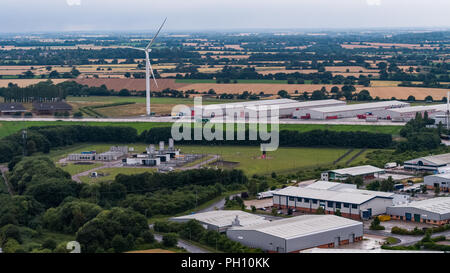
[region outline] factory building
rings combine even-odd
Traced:
[[[320,206],[324,209],[326,214],[335,214],[338,209],[343,217],[355,219],[367,219],[373,216],[385,213],[387,207],[394,204],[395,193],[381,192],[357,189],[356,185],[322,181],[320,181],[304,188],[291,186],[280,190],[273,194],[273,206],[285,209],[289,208],[308,213],[315,213]]]
[[[377,116],[383,119],[390,119],[393,121],[408,121],[415,118],[416,114],[419,113],[423,116],[426,111],[430,117],[439,113],[445,112],[447,108],[447,104],[436,104],[438,105],[416,106],[410,107],[396,108],[379,110],[373,111],[373,115]]]
[[[333,170],[328,171],[321,174],[321,180],[326,181],[330,181],[337,180],[342,181],[347,179],[350,177],[361,177],[365,180],[370,180],[378,178],[379,175],[385,173],[385,170],[369,165],[363,165],[365,166],[360,166],[341,169]]]
[[[413,170],[426,171],[439,172],[437,171],[441,168],[446,167],[450,164],[450,153],[446,153],[446,154],[435,155],[431,156],[422,157],[410,160],[404,162],[404,168],[406,169]]]
[[[249,247],[261,249],[268,252],[279,253],[297,253],[301,250],[317,247],[324,248],[331,248],[363,240],[363,223],[349,219],[332,215],[303,215],[265,223],[240,227],[233,227],[227,230],[227,236],[231,239]]]
[[[164,141],[160,141],[159,148],[158,152],[155,148],[155,145],[152,144],[148,146],[143,154],[135,154],[128,158],[123,160],[124,164],[134,166],[140,166],[138,165],[147,166],[157,166],[163,163],[167,163],[172,159],[177,158],[180,154],[180,150],[174,147],[174,140],[169,138],[169,144],[168,149],[165,149],[165,145]]]
[[[300,118],[300,116],[294,114],[301,110],[315,108],[335,106],[345,105],[347,103],[339,100],[331,99],[326,100],[319,100],[298,102],[288,103],[284,103],[275,105],[278,109],[278,115],[275,114],[275,112],[270,111],[270,105],[254,105],[245,107],[245,114],[240,116],[250,117],[269,116],[267,117],[277,116],[281,118],[291,118],[293,117]]]
[[[445,173],[441,174],[437,174],[424,177],[424,184],[426,185],[427,189],[434,190],[432,189],[438,188],[443,192],[449,192],[450,184],[450,173]]]
[[[270,222],[263,217],[258,215],[254,214],[247,213],[239,210],[222,210],[218,211],[214,210],[214,211],[199,213],[177,217],[172,218],[169,220],[176,222],[187,222],[191,220],[196,220],[202,224],[205,229],[212,230],[220,232],[226,232],[226,230],[234,226],[238,227],[268,223]]]
[[[437,198],[428,199],[426,200],[416,201],[404,204],[393,206],[387,208],[387,214],[391,216],[392,219],[408,221],[419,222],[434,224],[438,225],[442,225],[450,223],[450,197],[439,197]]]
[[[258,100],[242,102],[230,103],[219,104],[207,105],[203,105],[199,110],[203,110],[203,117],[208,118],[226,116],[227,111],[233,111],[235,118],[244,118],[245,116],[244,112],[246,107],[255,106],[261,106],[265,105],[270,107],[270,105],[280,105],[290,103],[296,103],[297,101],[289,99],[275,99],[273,100]],[[191,107],[191,113],[186,113],[184,112],[180,115],[188,116],[190,115],[194,116],[197,109]]]
[[[113,161],[117,160],[122,157],[128,153],[129,149],[127,146],[112,146],[109,151],[103,153],[97,154],[96,151],[92,151],[82,152],[78,154],[69,154],[68,156],[68,160],[71,161]]]
[[[57,102],[37,102],[33,103],[33,109],[32,111],[38,115],[52,115],[56,113],[60,113],[69,112],[72,110],[72,106],[65,102],[61,101]]]
[[[377,111],[394,108],[410,107],[409,103],[397,101],[379,101],[381,102],[366,103],[337,106],[315,108],[300,110],[296,115],[310,119],[324,120],[329,119],[349,118],[356,117],[359,115],[370,115]]]
[[[21,114],[27,111],[21,103],[0,103],[0,116],[5,115],[17,115],[17,113],[19,113]]]

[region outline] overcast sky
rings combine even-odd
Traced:
[[[0,32],[72,31],[114,31],[153,30],[167,15],[168,19],[166,30],[172,31],[183,30],[197,30],[255,29],[336,28],[411,27],[450,27],[450,0],[32,0],[0,0]]]

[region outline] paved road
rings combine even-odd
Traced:
[[[225,205],[225,198],[222,199],[201,210],[197,211],[197,213],[207,212],[209,211],[213,211],[217,209],[219,210],[223,210]],[[234,197],[235,196],[240,196],[240,194],[234,194],[229,197],[230,199]]]
[[[182,167],[178,169],[180,170],[184,170],[197,169],[212,162],[213,162],[220,158],[219,157],[218,155],[207,155],[212,157],[193,166],[187,167]]]
[[[10,171],[9,170],[8,167],[7,167],[4,165],[0,165],[0,171],[2,175],[4,182],[6,185],[8,191],[11,196],[15,195],[14,194],[12,188],[7,179],[6,172]]]
[[[49,117],[17,118],[6,117],[0,117],[0,121],[59,121],[61,120],[69,122],[78,122],[82,121],[87,122],[117,122],[128,123],[151,122],[173,122],[177,121],[170,117],[145,117],[123,118],[82,118],[84,119],[69,118],[65,119]],[[345,118],[347,119],[331,120],[316,120],[282,119],[279,120],[279,124],[316,124],[339,125],[371,125],[394,126],[403,126],[406,124],[403,122],[379,121],[377,122],[367,122],[364,120],[360,120],[356,118]],[[258,120],[239,120],[235,123],[258,123]],[[225,122],[218,118],[209,120],[213,123],[220,123]],[[188,119],[177,120],[179,121],[186,122],[193,122],[196,120]]]
[[[183,248],[190,253],[210,253],[210,251],[204,249],[197,246],[191,244],[183,240],[179,239],[178,240],[178,247]],[[161,242],[163,236],[159,234],[154,234],[155,239],[159,242]]]
[[[74,175],[72,176],[72,180],[73,180],[79,183],[83,183],[82,182],[80,179],[80,177],[87,176],[91,173],[102,169],[109,168],[118,167],[122,166],[121,163],[121,161],[113,161],[111,162],[105,162],[104,165],[88,170]],[[99,162],[102,163],[104,162]]]
[[[401,241],[392,245],[405,246],[412,245],[422,240],[423,236],[421,234],[420,236],[404,235],[392,234],[392,233],[381,230],[378,231],[365,229],[364,232],[366,234],[376,235],[381,236],[398,238]],[[445,232],[435,233],[431,236],[432,238],[440,236],[446,236],[446,237],[450,236],[450,231],[443,231]]]

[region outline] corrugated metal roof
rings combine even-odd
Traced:
[[[313,199],[339,202],[357,204],[361,204],[376,197],[375,195],[356,193],[358,192],[350,192],[329,190],[325,190],[309,188],[302,188],[290,186],[283,189],[273,195],[281,195],[306,198]]]
[[[339,112],[357,110],[367,110],[381,108],[385,108],[406,107],[410,105],[411,104],[403,102],[397,101],[381,101],[381,102],[354,104],[353,104],[341,106],[335,106],[316,108],[310,110],[326,113]]]
[[[246,227],[234,227],[230,230],[245,230],[256,231],[271,235],[285,239],[300,237],[317,233],[325,232],[331,230],[353,226],[362,226],[362,223],[357,221],[333,215],[305,215],[279,220],[273,221],[269,223],[254,225]]]
[[[228,107],[232,108],[237,107],[255,106],[262,105],[269,105],[273,104],[275,105],[289,103],[297,103],[297,101],[290,99],[275,99],[273,100],[256,100],[239,102],[231,103],[214,104],[206,105],[202,105],[203,108],[208,107],[221,108],[225,109]]]
[[[390,111],[401,113],[420,112],[429,110],[438,111],[446,111],[447,107],[447,105],[445,104],[437,104],[437,105],[417,106],[390,109]]]
[[[369,165],[362,165],[364,166],[360,166],[348,168],[333,170],[330,171],[332,172],[343,175],[350,175],[355,176],[373,173],[382,172],[385,170]]]
[[[0,111],[3,112],[21,112],[26,111],[26,110],[23,105],[24,104],[18,103],[0,103]]]
[[[433,198],[419,201],[415,201],[405,204],[404,204],[393,206],[393,208],[403,207],[404,208],[415,208],[439,214],[445,214],[450,213],[450,197],[436,197],[438,198]]]
[[[357,204],[361,204],[372,199],[376,197],[389,198],[393,198],[395,194],[390,192],[383,192],[366,190],[362,190],[351,187],[339,187],[339,185],[336,185],[332,187],[326,188],[322,180],[304,188],[291,186],[283,189],[273,194],[276,195],[281,195],[321,200]],[[321,183],[324,187],[319,186],[315,189],[313,185],[317,183]],[[335,183],[337,184],[343,184],[341,183]]]
[[[419,160],[425,161],[423,160],[428,161],[436,165],[445,165],[450,163],[450,153],[446,153],[446,154],[435,155],[422,157],[419,158],[406,161],[404,162],[412,164],[412,162],[421,161]]]
[[[270,222],[263,217],[237,210],[221,210],[219,211],[212,211],[188,215],[177,217],[171,219],[178,220],[196,220],[201,222],[219,227],[231,226],[237,215],[240,222],[240,225],[245,226],[258,224],[262,223],[266,223]]]
[[[284,109],[297,108],[301,109],[307,107],[315,107],[328,105],[333,104],[340,104],[344,105],[347,104],[343,101],[333,99],[330,99],[326,100],[318,100],[310,101],[296,102],[288,103],[276,104],[279,108],[280,109]],[[252,105],[252,106],[245,107],[252,110],[256,110],[258,109],[260,105]]]
[[[305,187],[306,188],[318,189],[333,190],[340,188],[346,187],[347,188],[355,188],[356,190],[356,185],[352,184],[347,184],[334,182],[324,181],[318,181]]]
[[[450,173],[440,173],[442,174],[438,174],[426,176],[427,177],[438,177],[446,179],[450,179]]]

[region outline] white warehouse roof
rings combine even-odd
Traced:
[[[436,197],[438,198],[433,198],[419,201],[415,201],[408,203],[400,205],[393,206],[392,208],[398,208],[402,207],[407,208],[414,208],[423,210],[439,214],[446,214],[450,213],[450,197]]]
[[[362,166],[352,167],[348,168],[333,170],[329,171],[332,172],[343,175],[348,175],[355,176],[373,173],[382,172],[385,170],[369,165],[364,165]]]
[[[437,105],[417,106],[390,109],[390,111],[398,113],[412,113],[416,112],[433,111],[446,111],[447,109],[447,105],[445,104],[437,104]]]
[[[235,107],[245,107],[249,106],[268,105],[274,105],[290,103],[296,103],[297,101],[290,99],[275,99],[271,100],[256,100],[239,102],[231,103],[214,104],[206,105],[202,105],[203,108],[209,106],[219,107],[225,109],[228,107],[234,108]]]
[[[356,190],[356,185],[352,184],[339,183],[335,182],[323,181],[318,181],[305,187],[306,188],[316,189],[329,190],[336,190],[336,189],[345,187],[350,188],[355,188]]]
[[[283,189],[273,195],[278,195],[300,197],[321,200],[340,202],[345,203],[358,204],[362,204],[376,197],[375,195],[366,194],[362,194],[357,192],[350,192],[330,190],[324,190],[309,188],[302,188],[290,186]]]
[[[196,220],[207,224],[216,226],[220,228],[223,227],[231,226],[237,215],[241,226],[245,226],[270,222],[263,217],[253,214],[248,213],[238,210],[221,210],[219,211],[212,211],[200,213],[171,218],[177,220]]]
[[[333,215],[303,215],[289,218],[251,226],[243,227],[234,227],[230,230],[247,230],[256,231],[274,236],[285,239],[289,239],[328,231],[353,226],[358,226],[363,224],[357,221]]]
[[[297,108],[301,109],[306,107],[309,108],[317,107],[321,106],[330,105],[337,105],[335,104],[342,105],[346,105],[346,102],[338,100],[333,99],[330,99],[326,100],[322,100],[304,101],[300,102],[296,101],[288,103],[276,104],[279,108],[280,109],[286,109]],[[260,106],[262,105],[253,105],[246,107],[253,110],[256,110]]]
[[[382,108],[393,108],[406,107],[410,105],[411,104],[403,102],[397,101],[383,101],[379,102],[367,103],[356,104],[352,104],[340,106],[335,106],[316,108],[311,109],[318,112],[327,113],[342,112],[346,111],[367,110]]]
[[[450,164],[450,153],[445,153],[447,154],[443,154],[428,156],[419,158],[411,160],[405,161],[405,163],[411,163],[422,160],[423,162],[423,160],[431,162],[432,164],[439,165],[443,165]]]

